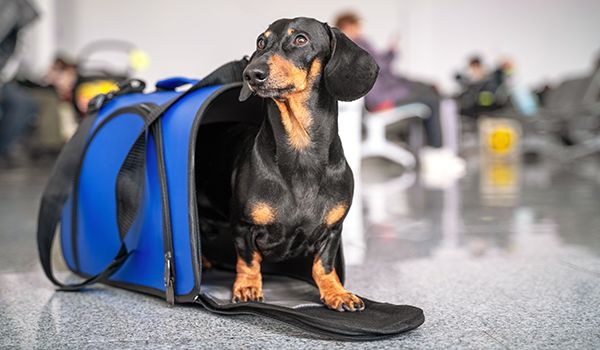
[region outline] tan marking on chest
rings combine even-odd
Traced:
[[[331,226],[339,222],[344,216],[348,208],[347,204],[340,203],[338,204],[328,211],[325,217],[325,224],[329,226]]]
[[[258,202],[252,206],[251,213],[251,217],[254,224],[259,225],[267,225],[272,223],[275,221],[276,213],[275,209],[266,203],[262,202]]]
[[[281,114],[281,120],[288,137],[288,143],[293,149],[298,151],[304,149],[310,145],[311,139],[309,131],[313,121],[313,117],[308,106],[308,100],[310,96],[310,89],[320,73],[321,68],[321,64],[319,60],[314,60],[309,71],[298,68],[289,61],[277,55],[273,55],[270,59],[269,63],[272,77],[276,85],[282,87],[293,87],[293,91],[283,100],[274,100]]]
[[[310,135],[308,130],[312,124],[312,118],[304,102],[297,99],[289,99],[285,101],[274,100],[280,112],[282,123],[286,133],[289,145],[295,150],[298,151],[302,150],[308,147],[311,140]]]

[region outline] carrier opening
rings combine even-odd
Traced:
[[[209,291],[212,296],[219,296],[215,299],[228,303],[235,275],[236,254],[229,222],[229,206],[231,195],[231,175],[234,170],[236,157],[242,152],[247,151],[267,114],[266,102],[261,98],[254,96],[244,102],[238,100],[240,86],[236,85],[222,92],[211,101],[205,109],[198,112],[199,123],[196,132],[196,138],[194,162],[195,189],[198,230],[201,254],[213,266],[202,273],[202,293]],[[290,288],[299,290],[298,279],[311,283],[310,285],[302,284],[312,290],[316,300],[309,300],[318,303],[318,294],[314,294],[312,274],[313,256],[299,256],[289,260],[272,263],[266,260],[261,263],[261,270],[266,283],[270,279],[281,282],[277,285],[287,285],[284,293],[289,300]],[[294,278],[285,283],[286,276]],[[343,271],[343,267],[338,267],[339,271]]]

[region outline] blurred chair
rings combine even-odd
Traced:
[[[545,99],[545,104],[536,114],[533,118],[519,116],[519,120],[523,123],[525,132],[524,145],[527,151],[536,151],[552,158],[563,161],[569,161],[581,158],[600,152],[600,93],[600,70],[591,76],[569,79],[564,81],[556,88],[550,91]]]
[[[423,104],[419,103],[413,103],[381,111],[375,112],[364,110],[364,124],[366,131],[366,137],[362,143],[362,158],[377,157],[382,157],[400,165],[405,169],[410,170],[414,169],[416,165],[416,158],[409,150],[391,141],[386,138],[386,129],[390,126],[404,120],[408,121],[414,119],[409,125],[409,149],[415,150],[422,145],[423,134],[422,127],[422,120],[429,117],[431,113],[430,108]]]
[[[60,150],[65,141],[61,128],[61,121],[59,109],[61,102],[53,88],[36,87],[34,88],[28,88],[28,92],[40,107],[36,122],[28,141],[28,146],[32,155],[39,156],[57,154]]]

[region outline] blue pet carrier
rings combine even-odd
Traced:
[[[320,303],[318,291],[312,283],[310,271],[311,262],[306,258],[266,268],[264,282],[269,291],[266,302],[230,303],[230,291],[234,278],[233,270],[226,263],[203,273],[195,185],[195,176],[211,169],[195,163],[195,155],[198,130],[205,125],[217,123],[247,123],[260,125],[264,117],[263,100],[257,97],[243,103],[238,101],[242,72],[248,61],[242,60],[224,65],[201,81],[179,78],[166,79],[157,83],[155,92],[144,94],[144,82],[132,80],[122,85],[120,91],[96,97],[90,104],[90,115],[83,120],[77,132],[61,152],[42,198],[38,226],[38,243],[41,262],[47,277],[63,291],[76,291],[96,282],[104,283],[165,298],[170,303],[199,303],[213,312],[233,314],[251,314],[267,316],[328,337],[353,340],[379,339],[417,328],[424,320],[422,310],[413,306],[384,304],[365,299],[366,310],[359,313],[341,313],[329,310]],[[60,282],[53,275],[51,263],[51,248],[56,229],[59,223],[62,252],[68,268],[85,280],[80,283],[67,285]],[[336,269],[343,280],[343,253],[339,251]],[[231,250],[234,243],[224,235],[223,250]],[[182,93],[177,88],[187,84],[193,85]],[[299,298],[298,291],[306,291]]]

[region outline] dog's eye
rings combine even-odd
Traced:
[[[263,50],[265,47],[265,40],[263,38],[259,38],[256,45],[259,50]]]
[[[306,36],[302,35],[299,35],[295,37],[293,41],[293,44],[297,46],[303,46],[307,44],[308,43],[308,39]]]

